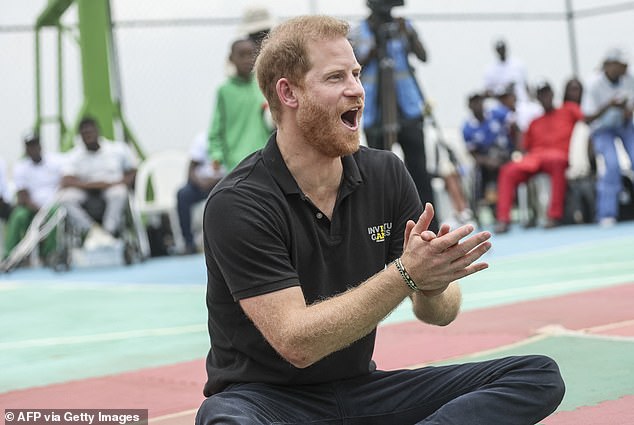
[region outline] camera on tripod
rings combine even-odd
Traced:
[[[404,0],[367,0],[368,7],[372,10],[377,10],[388,11],[395,7],[400,6],[404,6]]]
[[[404,5],[404,0],[367,0],[367,5],[374,13],[377,19],[376,34],[379,40],[389,40],[398,37],[400,29],[398,23],[394,22],[391,16],[391,8]]]

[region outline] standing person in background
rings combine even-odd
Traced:
[[[543,172],[549,175],[551,184],[550,200],[545,228],[551,228],[560,225],[564,214],[564,205],[567,186],[566,174],[569,158],[569,151],[571,136],[576,123],[584,118],[579,103],[568,100],[571,90],[580,93],[582,89],[581,84],[576,80],[572,80],[566,84],[564,101],[561,107],[556,108],[553,101],[554,94],[550,84],[544,81],[537,86],[537,97],[545,112],[542,116],[533,120],[523,137],[522,144],[523,155],[520,160],[516,158],[501,167],[498,178],[498,198],[496,218],[498,222],[496,228],[496,233],[504,233],[508,231],[511,219],[510,215],[517,188],[521,182],[525,182],[534,175]]]
[[[461,291],[457,280],[485,269],[488,265],[477,261],[491,248],[489,232],[473,233],[473,226],[467,225],[454,230],[443,224],[437,234],[428,230],[434,213],[433,205],[421,203],[412,179],[401,160],[391,152],[360,146],[360,122],[365,101],[360,78],[361,69],[348,40],[349,24],[339,19],[316,15],[294,18],[274,28],[264,43],[256,65],[257,76],[278,128],[264,148],[244,160],[213,189],[206,205],[204,222],[208,325],[211,345],[206,364],[208,378],[196,425],[315,424],[482,424],[533,425],[555,410],[563,397],[564,385],[556,363],[548,357],[536,355],[510,357],[468,364],[384,371],[372,361],[377,325],[406,298],[411,298],[414,315],[423,322],[440,326],[451,324],[460,311]]]
[[[587,92],[582,101],[582,108],[591,129],[591,138],[597,162],[596,207],[597,221],[603,226],[611,226],[615,224],[618,218],[619,206],[618,195],[622,188],[621,170],[615,144],[617,137],[621,140],[630,160],[631,168],[634,172],[634,125],[633,120],[634,98],[634,78],[627,72],[628,60],[623,50],[614,47],[606,53],[601,71],[587,85]]]
[[[391,149],[391,143],[398,143],[403,150],[404,162],[416,185],[420,197],[423,202],[434,202],[430,173],[427,169],[427,163],[424,139],[424,122],[425,100],[416,79],[409,61],[410,53],[423,62],[427,62],[427,53],[412,23],[408,19],[392,17],[392,7],[404,5],[404,1],[366,0],[371,13],[351,34],[350,39],[359,62],[364,68],[361,79],[366,95],[366,100],[363,125],[368,146],[378,149]],[[392,111],[388,110],[387,103],[392,103]],[[393,102],[386,102],[388,96]],[[435,221],[432,226],[437,228]],[[389,66],[389,72],[384,71]]]
[[[274,24],[274,20],[269,11],[264,5],[252,5],[244,9],[239,27],[237,33],[237,38],[246,38],[250,39],[255,43],[256,49],[256,55],[264,38],[265,38]],[[234,76],[236,72],[235,66],[228,58],[225,65],[226,69],[226,76]]]
[[[515,96],[515,105],[513,109],[516,114],[516,122],[521,132],[525,131],[532,120],[543,113],[543,111],[539,103],[534,100],[528,90],[527,73],[524,64],[516,58],[508,56],[508,47],[506,41],[499,39],[495,42],[494,47],[497,57],[496,61],[487,68],[484,77],[484,82],[485,94],[490,97],[498,95],[510,88],[513,92]]]
[[[195,204],[204,200],[208,195],[210,191],[224,175],[224,169],[215,170],[208,156],[208,144],[206,132],[202,132],[197,134],[193,141],[189,152],[190,158],[187,180],[186,184],[177,191],[177,206],[179,222],[185,245],[185,254],[191,254],[197,252],[197,248],[195,244],[192,232],[192,210]]]
[[[26,157],[19,160],[15,165],[13,174],[17,198],[17,202],[8,221],[5,239],[5,255],[9,255],[12,250],[24,237],[31,222],[40,208],[52,202],[59,188],[63,172],[63,164],[61,156],[55,154],[43,153],[38,135],[32,134],[26,137],[24,141]],[[55,250],[55,232],[51,232],[41,243],[40,254],[44,259]]]
[[[484,88],[487,96],[492,96],[502,88],[506,88],[512,85],[517,101],[523,102],[528,100],[527,82],[526,71],[523,63],[513,57],[509,57],[506,40],[498,39],[493,46],[497,56],[496,61],[487,68],[484,75]]]
[[[219,87],[216,94],[216,103],[208,134],[209,151],[215,170],[220,170],[223,166],[228,172],[232,169],[245,157],[263,146],[272,130],[267,123],[268,105],[260,91],[252,71],[256,53],[255,43],[251,39],[245,38],[232,42],[229,60],[236,66],[236,75],[229,77],[226,82]]]

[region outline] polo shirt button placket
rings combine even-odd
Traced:
[[[319,219],[323,218],[323,214],[321,212],[317,212],[316,214],[316,218]]]

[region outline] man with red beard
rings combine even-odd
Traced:
[[[392,153],[359,146],[359,126],[365,94],[359,80],[361,68],[346,37],[350,28],[346,22],[320,15],[292,19],[273,29],[256,62],[256,74],[278,128],[263,149],[244,159],[211,193],[204,213],[204,245],[208,278],[207,294],[208,322],[211,345],[207,360],[206,399],[197,413],[196,424],[351,423],[361,424],[474,423],[534,424],[554,410],[563,396],[563,383],[554,360],[541,356],[515,357],[468,365],[393,371],[378,371],[372,357],[377,324],[405,299],[410,296],[415,314],[421,321],[441,326],[449,324],[458,314],[462,294],[456,280],[487,268],[487,263],[476,262],[490,247],[488,231],[472,235],[473,226],[467,225],[452,231],[444,224],[437,234],[427,230],[434,213],[431,203],[423,207],[411,178],[401,160]]]

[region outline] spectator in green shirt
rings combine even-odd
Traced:
[[[256,53],[256,45],[252,40],[245,38],[233,42],[229,59],[236,69],[236,74],[230,77],[217,89],[216,103],[208,136],[210,153],[211,158],[216,169],[224,165],[227,171],[233,169],[243,158],[264,146],[272,130],[272,126],[268,118],[269,112],[267,103],[259,88],[253,73],[253,69]]]

